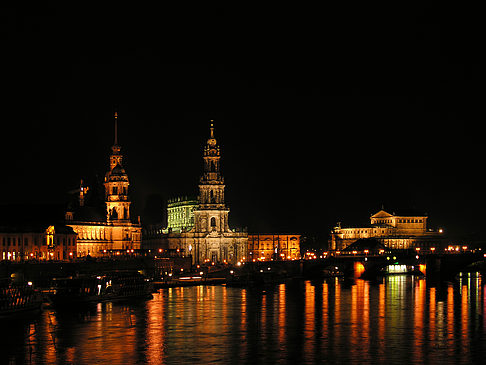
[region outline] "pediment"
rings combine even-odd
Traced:
[[[206,236],[208,238],[218,238],[222,236],[222,234],[216,230],[213,230],[209,232]]]
[[[380,210],[380,211],[371,216],[371,218],[384,218],[393,217],[393,215],[383,210]]]

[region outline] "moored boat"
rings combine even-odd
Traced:
[[[149,280],[137,272],[116,271],[95,275],[79,275],[75,277],[59,278],[54,278],[51,292],[49,296],[55,306],[75,304],[92,303],[108,301],[117,301],[133,299],[147,299],[151,298],[151,290],[152,286]]]
[[[40,293],[34,289],[31,282],[23,283],[12,283],[10,279],[0,279],[0,318],[4,319],[14,317],[20,315],[38,312],[41,310],[43,299]]]

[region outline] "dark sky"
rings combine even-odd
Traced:
[[[47,5],[36,8],[1,8],[2,124],[0,155],[2,174],[0,202],[62,202],[67,192],[77,186],[80,179],[104,175],[113,138],[113,112],[116,105],[119,113],[119,138],[131,184],[134,212],[148,222],[158,219],[156,212],[170,196],[197,194],[197,184],[202,168],[202,148],[208,136],[210,118],[215,120],[215,133],[222,150],[222,164],[231,226],[247,226],[251,232],[287,231],[324,236],[337,220],[348,226],[369,223],[369,216],[381,208],[415,208],[428,213],[432,227],[442,227],[455,238],[475,233],[484,236],[484,111],[483,23],[473,9],[353,7],[350,3],[341,8],[281,7],[193,8],[187,5],[161,8],[138,7],[62,8]]]

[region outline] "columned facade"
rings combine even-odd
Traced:
[[[377,240],[388,248],[393,249],[424,249],[426,250],[442,248],[444,244],[444,237],[441,230],[437,231],[433,231],[427,228],[427,215],[412,211],[404,211],[397,214],[381,210],[370,217],[370,226],[366,227],[352,228],[344,228],[339,224],[331,230],[330,250],[342,250],[358,240],[365,238],[373,238]]]

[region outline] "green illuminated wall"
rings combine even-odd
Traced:
[[[168,229],[175,231],[187,231],[191,229],[194,225],[194,210],[197,208],[198,202],[196,198],[189,197],[178,197],[169,200],[167,208],[168,216]]]

